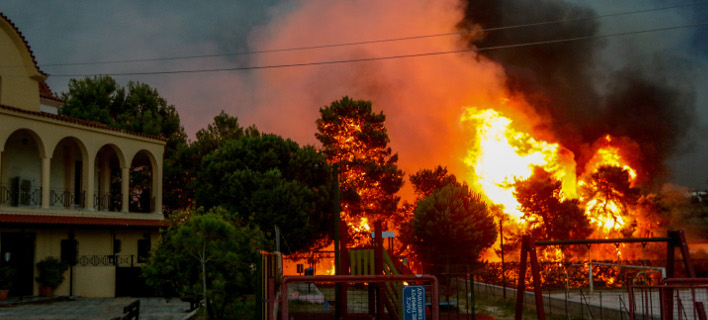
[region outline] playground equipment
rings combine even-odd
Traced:
[[[536,247],[559,245],[584,245],[606,243],[632,243],[665,242],[667,245],[667,260],[665,269],[667,278],[674,278],[675,250],[677,248],[681,249],[682,258],[689,278],[695,278],[695,272],[691,260],[683,231],[669,231],[667,237],[641,238],[592,239],[572,240],[540,241],[534,241],[531,236],[524,236],[522,239],[520,260],[519,261],[519,273],[515,314],[515,320],[521,320],[522,317],[524,293],[526,288],[526,281],[527,260],[530,260],[537,318],[541,320],[545,320],[546,318],[541,290],[541,284],[539,266],[536,250]],[[662,296],[662,316],[673,316],[673,299],[674,287],[666,286],[661,292]]]
[[[282,269],[279,254],[260,252],[257,267],[259,275],[257,289],[258,319],[275,320],[278,316],[283,319],[385,319],[400,320],[409,318],[410,301],[404,301],[405,291],[410,292],[415,288],[421,292],[425,292],[425,296],[419,296],[416,305],[428,314],[428,319],[439,319],[438,280],[432,275],[401,274],[398,269],[403,265],[391,258],[384,246],[381,223],[374,224],[373,245],[354,248],[347,248],[348,242],[345,223],[341,222],[339,232],[341,236],[337,256],[340,260],[336,269],[336,275],[314,275],[282,277]]]
[[[340,284],[340,288],[344,288],[351,287],[358,284],[366,284],[375,291],[381,292],[392,286],[397,286],[404,282],[415,284],[425,285],[430,291],[431,319],[438,320],[439,316],[438,286],[437,279],[433,276],[427,275],[336,275],[334,276],[293,276],[284,278],[281,284],[281,292],[289,292],[290,286],[300,283],[313,283],[319,285],[327,285]],[[290,311],[288,294],[281,294],[281,320],[300,319],[331,319],[333,315],[327,312],[328,304],[324,304],[320,310],[297,314]],[[395,309],[390,309],[386,306],[388,313],[385,313],[383,308],[378,307],[372,311],[371,297],[376,297],[369,295],[369,303],[365,302],[360,307],[359,314],[363,314],[366,319],[372,318],[381,319],[403,319],[402,313]],[[348,313],[347,309],[357,309],[344,303],[345,310],[339,310],[339,314],[333,319],[362,318],[362,316]]]

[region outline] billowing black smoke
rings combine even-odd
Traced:
[[[590,39],[541,44],[494,50],[481,50],[480,54],[501,64],[507,75],[507,86],[512,94],[524,97],[539,113],[552,119],[550,127],[563,144],[575,152],[579,170],[589,156],[582,153],[583,148],[607,133],[617,136],[626,136],[637,142],[641,151],[640,164],[654,184],[666,178],[666,160],[680,148],[695,115],[695,93],[689,82],[685,64],[664,56],[656,57],[651,61],[638,61],[631,56],[617,57],[616,61],[626,61],[624,66],[606,66],[600,59],[607,40],[593,37],[599,34],[599,23],[597,19],[579,19],[565,22],[506,29],[469,35],[468,44],[479,48],[590,37]],[[458,26],[464,30],[533,24],[540,22],[567,20],[597,15],[593,10],[558,0],[470,0],[464,3],[465,16]]]

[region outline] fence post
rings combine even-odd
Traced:
[[[475,292],[475,286],[474,279],[472,275],[469,275],[469,280],[470,290],[467,292],[470,292],[470,301],[472,308],[472,319],[474,320],[475,318],[476,311]]]
[[[549,286],[547,293],[548,291],[548,296],[549,311],[549,315],[553,316],[552,315],[552,307],[551,290]]]
[[[598,291],[600,302],[600,319],[602,320],[604,319],[603,310],[602,294],[601,290],[599,293]]]
[[[383,247],[382,228],[382,224],[380,220],[375,222],[374,226],[375,230],[375,253],[374,257],[375,265],[374,267],[375,275],[383,275]],[[385,283],[377,284],[376,305],[377,319],[381,319],[381,318],[384,313],[384,307]]]
[[[522,320],[523,306],[524,301],[525,285],[525,279],[527,263],[527,259],[530,239],[530,236],[527,235],[522,237],[521,251],[520,255],[519,266],[519,270],[517,288],[517,295],[515,309],[515,320]]]
[[[530,256],[533,282],[534,290],[535,303],[537,311],[537,315],[539,320],[546,320],[545,313],[543,304],[540,277],[540,273],[537,256],[535,243],[530,236],[527,241],[528,241],[529,250],[528,251]]]

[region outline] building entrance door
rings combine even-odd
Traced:
[[[23,232],[3,232],[0,236],[0,259],[11,266],[16,270],[15,280],[9,292],[10,296],[30,296],[33,294],[34,276],[35,233]]]

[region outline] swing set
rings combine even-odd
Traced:
[[[666,278],[674,278],[675,251],[676,247],[680,249],[686,271],[689,278],[696,278],[695,271],[689,253],[684,233],[681,229],[680,231],[669,231],[667,237],[637,238],[592,239],[565,240],[543,241],[536,241],[529,235],[522,237],[520,260],[515,313],[515,320],[521,320],[522,316],[524,295],[526,288],[526,281],[527,260],[530,260],[532,275],[533,290],[537,315],[537,319],[542,320],[546,319],[542,294],[541,289],[541,283],[539,266],[536,249],[537,247],[541,247],[559,245],[582,245],[601,244],[640,243],[645,244],[651,242],[664,242],[667,244],[666,263]],[[671,315],[673,312],[673,304],[670,298],[665,305],[667,314]],[[669,298],[672,294],[672,291],[667,291]]]

